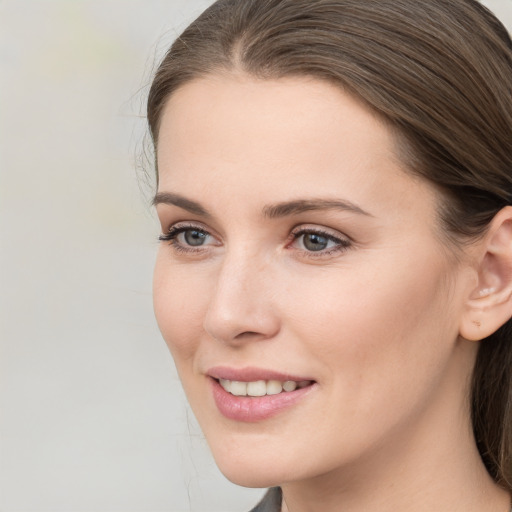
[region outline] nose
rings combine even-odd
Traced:
[[[272,274],[268,266],[257,261],[257,257],[246,255],[226,256],[219,270],[209,305],[204,320],[203,326],[206,332],[214,339],[233,346],[251,341],[271,339],[279,332],[280,324],[278,313],[273,300]]]

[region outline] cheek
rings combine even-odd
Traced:
[[[419,259],[410,259],[394,253],[390,258],[382,259],[371,265],[362,265],[357,272],[348,266],[318,275],[310,280],[303,276],[299,285],[289,283],[290,311],[294,314],[290,317],[289,326],[294,332],[294,338],[298,338],[308,345],[312,356],[323,360],[328,368],[331,379],[340,379],[339,375],[351,375],[350,386],[357,389],[363,379],[373,384],[393,381],[393,375],[405,378],[408,371],[412,374],[422,368],[428,371],[428,359],[434,360],[445,357],[457,335],[456,311],[452,309],[447,278],[450,271],[442,257],[431,254]]]
[[[418,415],[435,395],[449,367],[457,332],[456,311],[450,308],[450,290],[446,282],[450,271],[439,258],[434,265],[432,259],[403,264],[398,269],[394,258],[374,265],[371,271],[338,268],[335,272],[320,274],[310,281],[303,275],[299,285],[288,284],[288,309],[283,311],[283,322],[289,330],[287,338],[292,344],[292,353],[298,353],[317,370],[325,399],[317,403],[316,416],[330,419],[313,428],[310,440],[318,440],[318,453],[330,453],[337,463],[336,453],[356,454],[369,443],[384,439],[385,435]]]
[[[179,370],[182,365],[193,358],[197,349],[203,327],[203,319],[210,300],[204,290],[204,279],[201,275],[183,271],[181,266],[170,262],[164,250],[160,250],[155,266],[153,281],[153,299],[155,315],[160,331],[169,348]]]

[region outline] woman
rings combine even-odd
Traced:
[[[156,153],[158,190],[154,200],[163,231],[155,270],[154,299],[157,321],[174,358],[188,398],[223,474],[244,487],[273,487],[256,510],[309,511],[509,511],[512,486],[511,431],[512,298],[512,43],[504,27],[475,0],[219,0],[190,25],[172,46],[157,71],[148,99],[148,119]]]

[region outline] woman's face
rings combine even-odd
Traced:
[[[436,214],[437,197],[431,185],[406,173],[396,157],[393,137],[388,128],[358,102],[334,86],[313,79],[299,78],[263,81],[241,76],[214,76],[184,85],[166,103],[158,143],[159,188],[156,203],[164,240],[159,248],[154,277],[154,303],[158,324],[175,360],[186,394],[222,471],[234,482],[256,488],[310,478],[368,462],[420,441],[426,449],[440,430],[464,414],[465,387],[475,354],[458,338],[459,322],[469,282],[468,270],[447,253]]]

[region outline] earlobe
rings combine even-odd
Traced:
[[[477,242],[479,249],[477,259],[477,266],[478,280],[477,285],[471,292],[467,300],[464,313],[461,318],[460,335],[467,340],[476,341],[481,340],[491,335],[512,317],[512,207],[508,206],[498,212],[491,223],[486,234],[481,241]]]

